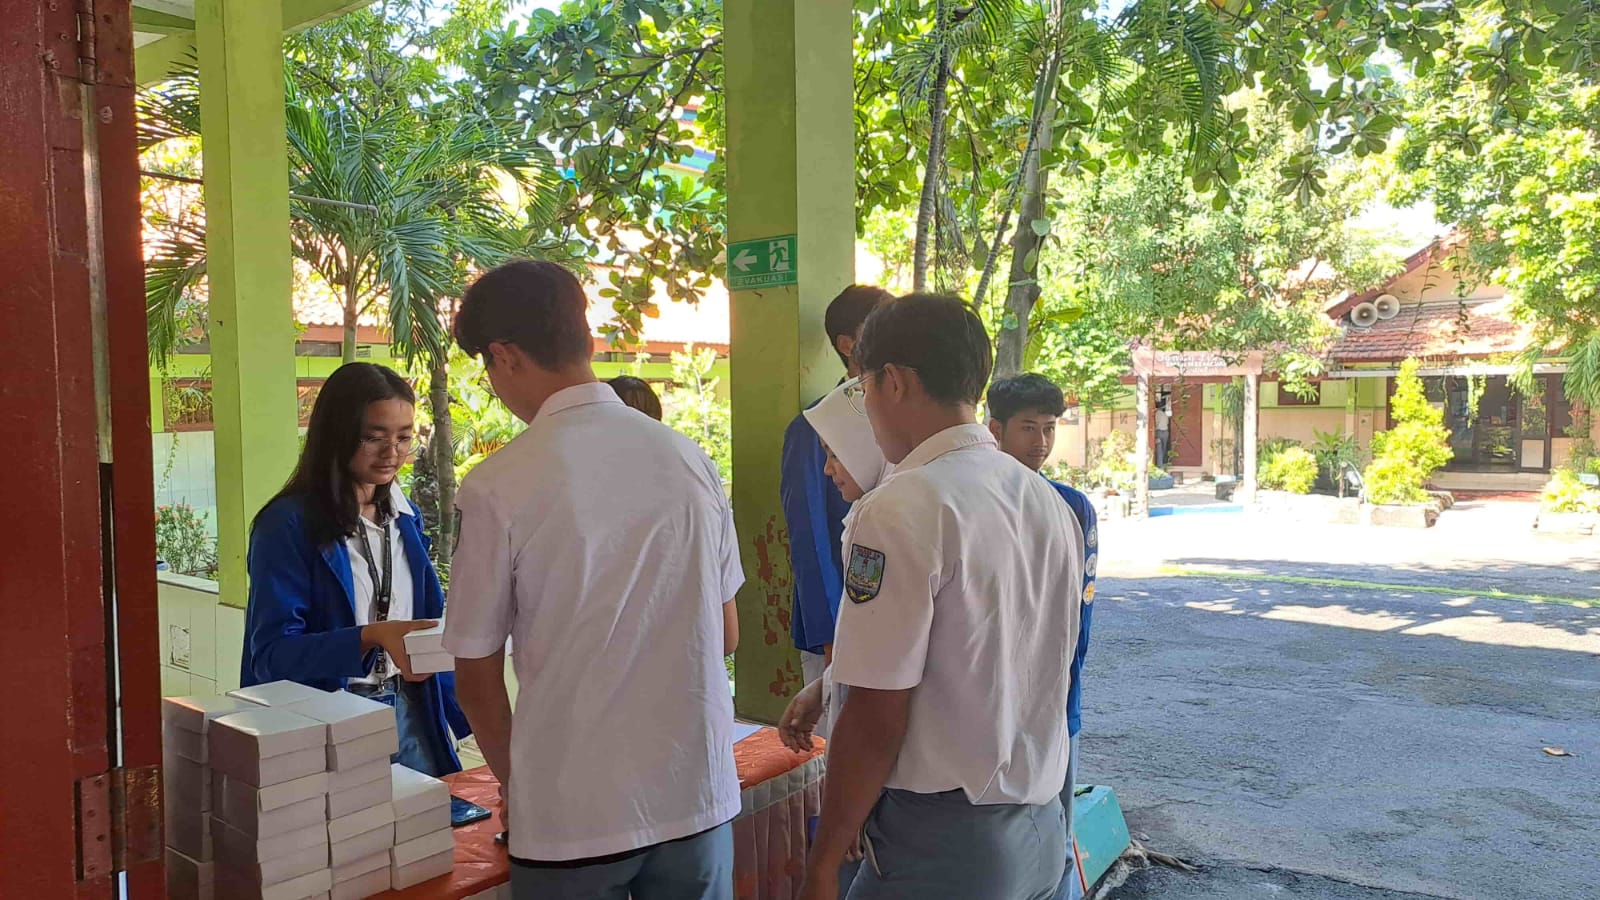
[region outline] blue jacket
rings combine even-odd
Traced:
[[[1090,638],[1097,567],[1098,535],[1096,513],[1088,497],[1076,489],[1060,483],[1049,481],[1068,504],[1077,518],[1084,537],[1084,568],[1083,601],[1079,636],[1071,664],[1071,682],[1068,701],[1069,735],[1079,734],[1081,721],[1082,672]]]
[[[341,540],[322,547],[315,546],[304,523],[305,507],[301,498],[283,497],[272,502],[259,514],[251,533],[247,560],[250,582],[240,680],[241,687],[287,679],[328,691],[343,689],[346,679],[370,674],[377,651],[363,652],[355,618],[353,578],[348,546]],[[436,619],[443,614],[444,600],[437,574],[428,558],[429,540],[419,531],[417,515],[395,517],[414,585],[413,610],[417,618]],[[459,771],[459,762],[449,741],[446,725],[460,738],[472,732],[455,699],[452,673],[439,673],[424,682],[432,734],[442,755]]]
[[[825,645],[833,642],[842,588],[842,543],[844,519],[851,506],[823,470],[827,460],[820,439],[803,415],[795,417],[786,429],[782,448],[780,496],[789,536],[789,549],[793,580],[791,628],[794,645],[802,651],[821,654]]]

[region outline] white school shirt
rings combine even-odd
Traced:
[[[413,618],[413,604],[414,584],[406,552],[397,523],[391,522],[389,530],[392,549],[392,594],[388,620],[409,620]],[[356,627],[369,625],[376,619],[375,600],[376,590],[366,563],[366,552],[359,535],[349,535],[345,540],[351,565]],[[364,517],[360,517],[360,526],[364,530],[381,578],[383,528]],[[397,482],[390,482],[390,507],[396,517],[414,515],[413,509]],[[361,678],[349,678],[347,682],[376,684],[378,680],[375,671]],[[390,677],[398,675],[400,669],[391,662],[389,668]]]
[[[624,405],[608,384],[596,383],[566,388],[547,399],[525,432],[469,473],[457,495],[461,537],[453,560],[444,645],[456,657],[481,658],[500,650],[514,634],[511,652],[518,684],[511,740],[510,853],[519,859],[554,861],[604,856],[695,834],[729,821],[740,812],[739,786],[732,751],[733,706],[723,659],[723,608],[744,581],[730,509],[715,465],[693,441]]]
[[[912,691],[908,731],[886,786],[924,794],[961,789],[973,804],[1044,804],[1060,793],[1068,761],[1067,704],[1082,596],[1083,558],[1081,529],[1050,483],[998,449],[988,430],[976,424],[952,427],[927,439],[897,465],[893,475],[855,504],[844,535],[846,571],[832,666],[833,681],[853,687]]]

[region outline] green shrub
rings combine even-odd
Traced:
[[[1557,513],[1593,513],[1600,512],[1600,490],[1583,484],[1576,473],[1568,469],[1559,469],[1553,472],[1541,495],[1542,508],[1547,511]]]
[[[1301,447],[1290,447],[1274,455],[1262,470],[1259,479],[1260,487],[1269,490],[1280,490],[1295,494],[1309,494],[1316,480],[1319,465],[1313,454]]]
[[[1263,470],[1278,456],[1287,451],[1301,446],[1299,442],[1289,438],[1278,437],[1259,442],[1257,450],[1258,466]]]
[[[1450,460],[1453,454],[1448,444],[1449,431],[1443,426],[1443,413],[1428,402],[1418,371],[1418,360],[1409,359],[1402,364],[1391,406],[1392,429],[1375,435],[1372,444],[1374,456],[1363,476],[1369,502],[1380,504],[1423,503],[1428,499],[1425,486],[1432,474]]]
[[[1094,463],[1089,472],[1089,480],[1092,485],[1124,491],[1133,489],[1136,468],[1130,457],[1134,449],[1134,438],[1126,432],[1114,429],[1101,441]]]
[[[163,505],[156,510],[155,525],[157,553],[174,573],[209,578],[215,578],[218,559],[214,542],[207,533],[204,518],[186,503]]]
[[[1425,503],[1429,498],[1422,482],[1415,477],[1415,473],[1404,459],[1382,457],[1374,460],[1367,468],[1363,475],[1367,500],[1375,504],[1414,504]]]

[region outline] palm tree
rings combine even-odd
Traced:
[[[472,273],[529,250],[528,235],[543,233],[557,212],[558,182],[546,154],[503,117],[495,117],[457,97],[447,97],[428,106],[371,111],[308,101],[297,90],[290,74],[285,109],[290,168],[291,252],[341,295],[344,321],[343,359],[354,361],[359,317],[383,306],[394,346],[409,362],[425,362],[430,374],[429,405],[435,428],[429,447],[439,478],[438,553],[446,566],[453,539],[454,456],[448,383],[448,315]],[[203,226],[170,229],[151,244],[155,252],[147,262],[146,295],[152,358],[163,362],[184,335],[178,314],[191,300],[206,271]],[[175,137],[197,136],[199,127],[197,77],[192,69],[141,95],[141,146],[146,148]]]

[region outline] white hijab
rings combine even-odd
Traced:
[[[821,439],[839,460],[863,492],[870,491],[887,476],[890,466],[878,446],[867,418],[853,406],[845,390],[853,382],[848,382],[832,391],[815,405],[804,411],[804,415]]]

